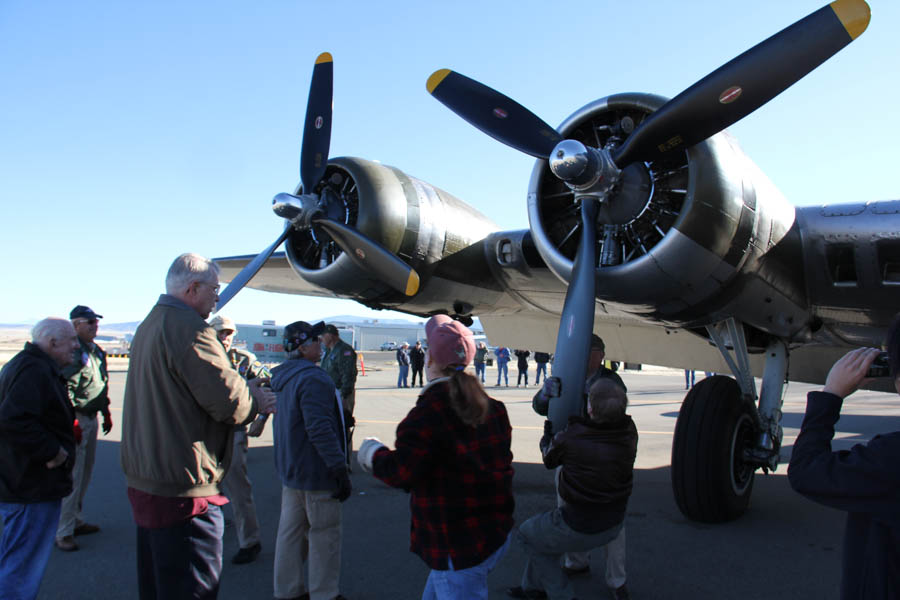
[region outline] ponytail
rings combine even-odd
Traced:
[[[457,370],[453,367],[448,367],[450,378],[448,382],[450,406],[459,418],[467,425],[473,427],[482,424],[486,421],[489,410],[489,399],[478,378],[464,371],[464,367]]]

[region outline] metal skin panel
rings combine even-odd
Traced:
[[[308,232],[292,232],[286,245],[287,259],[293,269],[309,286],[330,291],[329,295],[357,300],[374,308],[400,308],[416,314],[438,311],[449,311],[456,296],[451,297],[452,285],[466,282],[464,271],[480,271],[483,276],[468,279],[473,282],[471,293],[479,300],[496,300],[496,294],[479,293],[476,284],[491,284],[490,273],[478,243],[498,227],[481,213],[444,191],[412,177],[393,167],[358,158],[343,157],[330,160],[329,166],[348,181],[340,189],[349,191],[346,197],[356,218],[347,217],[347,222],[406,261],[417,270],[424,281],[432,279],[412,301],[391,289],[373,275],[362,270],[342,252],[322,264],[306,265],[300,257],[310,246],[312,238]],[[453,281],[441,282],[449,274]]]
[[[798,220],[803,243],[803,268],[807,278],[808,293],[816,329],[814,339],[820,343],[879,346],[885,329],[900,307],[900,282],[885,279],[885,264],[887,256],[893,256],[895,265],[900,263],[897,253],[886,253],[885,249],[900,247],[900,216],[897,200],[860,204],[805,207],[798,209]],[[834,260],[829,260],[829,252],[836,248],[846,248],[856,272],[853,281],[835,281],[836,276]]]

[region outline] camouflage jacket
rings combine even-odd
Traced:
[[[326,351],[320,365],[328,374],[334,382],[342,397],[347,397],[354,391],[357,374],[357,356],[351,346],[342,340],[338,340],[334,346]]]
[[[268,369],[258,360],[254,354],[246,350],[232,347],[227,353],[229,359],[232,365],[245,380],[251,380],[257,377],[265,377],[269,376]]]

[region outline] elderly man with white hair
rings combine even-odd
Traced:
[[[5,365],[0,373],[0,514],[3,520],[3,532],[0,541],[0,598],[36,598],[48,560],[60,515],[62,499],[72,492],[71,472],[74,463],[75,441],[73,429],[74,413],[68,399],[66,382],[60,369],[70,363],[78,343],[75,330],[67,319],[47,318],[37,323],[32,330],[32,341]]]
[[[218,265],[199,255],[186,253],[175,259],[166,276],[166,291],[134,333],[125,391],[121,460],[137,530],[138,585],[140,598],[216,598],[222,566],[224,521],[220,507],[227,502],[219,487],[232,459],[234,426],[250,423],[257,414],[274,411],[275,395],[259,385],[268,380],[260,377],[247,383],[233,367],[215,332],[205,321],[218,300]]]

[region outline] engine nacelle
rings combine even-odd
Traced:
[[[498,228],[487,217],[445,191],[405,174],[397,168],[359,158],[341,157],[330,160],[316,191],[328,197],[327,212],[330,217],[353,227],[379,243],[415,268],[424,284],[439,261],[470,246]],[[293,231],[286,242],[286,253],[291,266],[304,280],[332,291],[336,296],[352,298],[373,306],[389,306],[401,303],[407,298],[386,285],[373,274],[366,272],[350,259],[323,231],[314,229]]]
[[[598,245],[597,298],[614,309],[680,325],[697,325],[712,322],[739,303],[740,288],[762,282],[766,287],[775,288],[766,269],[760,269],[765,254],[785,239],[795,220],[794,209],[745,155],[731,136],[722,132],[684,151],[673,151],[672,156],[627,167],[608,201],[601,206],[598,218]],[[529,220],[536,246],[551,271],[568,281],[579,239],[580,215],[571,190],[551,173],[547,162],[539,159],[533,171],[528,194]],[[667,102],[664,97],[634,93],[613,95],[587,105],[568,118],[558,129],[563,136],[597,148],[620,143],[645,117]],[[769,305],[774,303],[784,325],[772,326],[772,306],[749,310],[749,324],[757,320],[764,330],[787,334],[800,328],[805,309],[802,279],[766,295]]]

